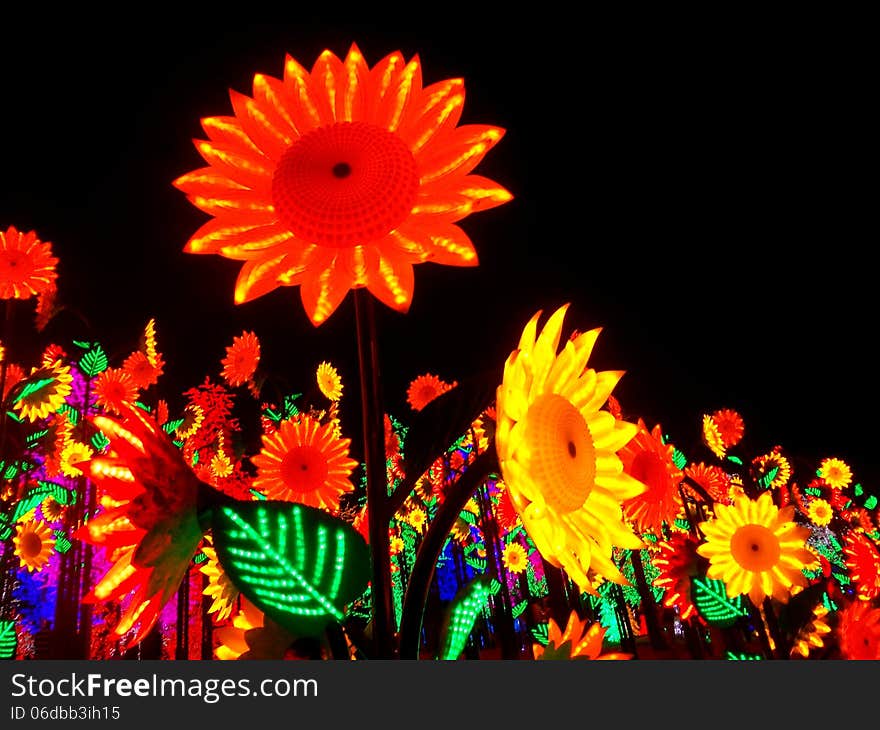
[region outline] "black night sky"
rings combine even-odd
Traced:
[[[531,314],[571,302],[568,327],[605,327],[590,364],[628,372],[616,392],[628,415],[657,423],[698,460],[711,457],[698,446],[700,414],[723,407],[737,408],[745,418],[753,456],[777,444],[814,467],[824,455],[845,458],[866,487],[877,486],[880,470],[875,460],[874,270],[867,255],[876,238],[865,181],[869,120],[866,52],[831,23],[752,22],[747,18],[600,18],[573,23],[556,16],[414,19],[342,24],[310,22],[248,22],[246,8],[198,22],[165,15],[45,24],[38,17],[6,24],[0,49],[0,226],[37,231],[59,256],[59,299],[66,309],[41,336],[33,334],[30,303],[19,307],[13,342],[25,362],[49,342],[91,337],[102,342],[115,365],[134,348],[148,318],[157,318],[160,349],[167,360],[162,395],[179,406],[181,392],[218,373],[224,349],[245,328],[261,337],[264,368],[295,391],[311,385],[316,364],[326,358],[340,366],[352,410],[358,401],[352,296],[317,330],[305,318],[297,288],[284,288],[240,308],[231,303],[238,262],[182,253],[183,244],[206,218],[170,182],[203,163],[191,140],[202,137],[200,117],[231,114],[228,88],[249,93],[254,72],[281,77],[285,52],[308,67],[325,47],[342,56],[354,40],[371,66],[394,49],[421,56],[425,83],[462,75],[468,89],[462,123],[488,123],[507,128],[507,135],[476,170],[512,190],[515,201],[462,222],[481,255],[478,269],[418,265],[413,306],[405,317],[378,304],[384,390],[388,409],[406,420],[405,389],[411,378],[430,370],[448,381],[501,366]],[[354,435],[360,422],[354,409],[343,425]]]

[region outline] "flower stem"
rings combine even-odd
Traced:
[[[390,575],[388,494],[384,440],[384,418],[379,381],[378,346],[373,298],[365,288],[354,289],[354,298],[359,364],[362,419],[367,485],[368,526],[372,559],[371,594],[372,598],[374,658],[387,659],[394,657],[394,622]]]

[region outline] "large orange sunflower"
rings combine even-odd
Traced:
[[[53,288],[57,279],[56,266],[58,259],[53,256],[50,242],[41,242],[34,231],[24,233],[11,226],[5,232],[0,229],[0,299],[27,299]]]
[[[661,425],[657,425],[649,432],[643,420],[638,420],[639,433],[618,452],[625,472],[647,487],[645,491],[623,503],[624,517],[634,525],[639,532],[660,532],[662,522],[673,523],[682,505],[678,487],[683,477],[682,473],[673,462],[674,446],[663,442]]]
[[[340,439],[335,435],[333,423],[322,424],[305,414],[293,420],[283,421],[276,432],[264,435],[262,452],[251,459],[259,470],[252,487],[265,494],[268,499],[293,501],[335,512],[339,509],[339,497],[344,493],[353,491],[354,487],[349,477],[357,462],[348,457],[350,439]]]
[[[121,637],[136,627],[128,643],[133,644],[141,640],[155,623],[162,608],[176,592],[202,539],[197,513],[198,480],[184,461],[181,453],[153,419],[138,408],[124,407],[122,420],[96,415],[91,421],[110,440],[106,452],[90,461],[89,475],[96,485],[102,510],[75,533],[83,541],[105,548],[112,565],[84,600],[90,602],[129,599],[114,631]]]
[[[707,574],[709,578],[724,581],[729,595],[748,594],[755,606],[760,606],[766,596],[770,596],[786,604],[793,589],[805,587],[807,581],[801,569],[816,564],[816,558],[805,546],[811,530],[793,523],[795,507],[791,505],[780,510],[773,502],[771,492],[765,491],[754,501],[745,496],[738,497],[731,506],[715,504],[715,519],[702,523],[701,528],[706,537],[706,542],[697,548],[697,552],[711,561]]]
[[[209,164],[174,181],[195,206],[214,217],[192,236],[184,249],[191,253],[213,253],[244,262],[235,289],[235,301],[241,304],[282,286],[298,285],[306,313],[315,326],[326,320],[352,288],[365,287],[388,306],[406,312],[413,294],[413,264],[429,261],[448,265],[475,266],[478,258],[471,242],[456,222],[477,211],[508,202],[512,194],[488,179],[469,174],[505,133],[501,128],[483,125],[458,125],[465,97],[462,79],[445,80],[423,88],[418,56],[407,62],[399,51],[391,54],[370,69],[354,44],[343,61],[328,50],[320,55],[310,72],[288,55],[282,80],[261,74],[254,76],[253,98],[231,92],[234,115],[201,120],[209,141],[196,141],[196,148]]]
[[[613,546],[635,549],[644,545],[623,520],[621,503],[645,491],[646,486],[625,473],[617,453],[637,434],[638,425],[619,420],[601,408],[624,373],[617,371],[597,372],[586,365],[600,330],[595,329],[568,340],[557,356],[566,305],[558,309],[548,320],[539,336],[536,330],[540,312],[526,325],[518,347],[506,360],[502,382],[496,393],[498,418],[495,438],[501,470],[512,502],[544,560],[564,569],[581,590],[595,593],[589,570],[620,584],[628,584],[612,560]]]

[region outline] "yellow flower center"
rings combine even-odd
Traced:
[[[543,495],[547,505],[562,515],[581,508],[591,492],[596,472],[596,449],[586,421],[577,409],[566,399],[559,395],[550,393],[539,396],[528,409],[524,441],[528,455],[528,469]]]
[[[737,529],[732,536],[730,544],[730,551],[732,556],[743,569],[754,572],[760,572],[769,570],[778,563],[781,553],[779,541],[775,534],[765,526],[756,524],[748,524]]]
[[[328,473],[327,460],[321,451],[311,446],[299,446],[291,449],[284,455],[280,467],[281,478],[287,487],[296,492],[311,492],[321,488],[325,484]]]
[[[272,181],[272,202],[281,220],[299,239],[327,247],[349,247],[369,243],[386,235],[399,226],[410,215],[419,187],[419,175],[415,160],[410,150],[400,137],[379,126],[363,122],[340,122],[315,129],[292,144],[279,160]]]

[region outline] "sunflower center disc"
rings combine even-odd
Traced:
[[[321,451],[310,446],[299,446],[291,449],[284,455],[280,467],[280,475],[285,485],[294,492],[305,493],[314,491],[321,488],[325,484],[328,473],[327,461]]]
[[[365,244],[383,237],[400,225],[410,215],[419,187],[419,177],[415,160],[407,145],[396,135],[376,125],[362,122],[340,122],[313,130],[292,144],[279,160],[272,181],[272,202],[281,222],[301,240],[329,247],[348,247]]]
[[[529,408],[527,413],[524,440],[528,455],[528,469],[548,505],[562,515],[581,508],[589,495],[594,483],[596,464],[594,443],[585,420],[577,409],[565,398],[556,394],[545,394],[538,397]]]
[[[30,532],[23,535],[19,543],[21,553],[28,558],[33,558],[39,555],[43,546],[41,538],[37,534]]]
[[[730,547],[731,554],[738,564],[745,570],[756,572],[767,571],[777,564],[781,554],[781,550],[778,539],[772,531],[762,525],[748,524],[737,529],[731,538]]]

